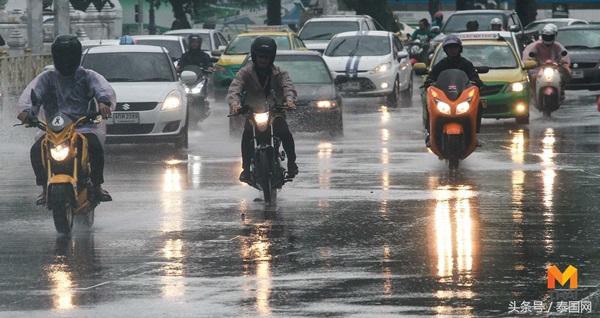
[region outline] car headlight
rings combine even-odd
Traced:
[[[60,144],[50,148],[50,153],[52,158],[57,161],[62,161],[66,159],[68,157],[69,153],[69,144],[70,143],[66,142],[62,144]]]
[[[321,100],[321,101],[316,102],[316,106],[320,109],[328,109],[333,108],[336,106],[336,102],[334,101],[325,100]]]
[[[385,63],[384,63],[377,66],[372,70],[372,73],[382,73],[386,72],[391,69],[391,63],[389,62]]]
[[[174,110],[180,108],[182,104],[182,98],[178,91],[173,91],[168,94],[163,103],[162,106],[161,110]]]
[[[523,82],[514,82],[516,83],[512,83],[510,86],[512,92],[520,92],[524,90],[525,86]]]
[[[450,115],[451,111],[451,109],[450,105],[442,101],[437,100],[436,103],[437,110],[442,113],[448,115]]]
[[[543,74],[544,78],[548,81],[551,81],[553,78],[554,74],[554,70],[551,68],[548,67],[543,69]]]
[[[469,101],[465,101],[460,103],[459,103],[456,108],[456,113],[459,114],[463,114],[469,111],[470,105]]]
[[[254,119],[257,125],[261,126],[262,125],[266,125],[268,121],[269,117],[269,112],[265,112],[263,113],[255,113],[254,115]]]

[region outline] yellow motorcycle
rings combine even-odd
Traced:
[[[45,132],[42,142],[42,161],[47,172],[48,178],[46,197],[46,207],[52,211],[55,227],[58,232],[65,235],[69,235],[72,229],[75,216],[81,216],[83,224],[89,227],[93,225],[95,207],[99,204],[100,198],[96,198],[92,190],[93,186],[89,178],[91,169],[88,154],[88,141],[84,135],[75,130],[86,123],[100,123],[101,117],[98,113],[88,116],[82,117],[75,121],[63,114],[58,114],[52,117],[49,123],[36,120],[26,123],[26,127],[38,128]]]

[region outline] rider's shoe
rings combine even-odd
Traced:
[[[288,164],[287,177],[290,178],[294,178],[299,172],[298,167],[295,162],[289,162]]]
[[[94,188],[95,196],[98,200],[100,202],[107,202],[112,201],[112,197],[109,193],[109,192],[105,190],[99,185]]]
[[[41,206],[45,205],[46,203],[46,199],[47,195],[46,191],[46,187],[44,185],[42,193],[37,197],[36,201],[36,205]]]
[[[249,184],[251,181],[251,177],[250,172],[246,169],[245,169],[240,173],[239,180],[240,182],[247,183]]]

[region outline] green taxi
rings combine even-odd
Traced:
[[[241,33],[233,40],[229,44],[225,50],[220,56],[218,61],[215,65],[215,70],[213,77],[215,92],[215,96],[220,99],[224,97],[232,81],[241,67],[246,57],[249,53],[252,42],[258,37],[263,36],[267,36],[272,38],[276,41],[278,49],[285,50],[307,50],[304,44],[295,33],[287,30],[276,30],[268,29],[264,30],[256,29],[249,32]]]
[[[529,116],[530,85],[527,70],[538,66],[532,61],[522,62],[511,40],[503,37],[493,32],[479,32],[477,33],[465,33],[457,34],[463,43],[463,49],[462,56],[470,61],[477,67],[489,67],[489,72],[479,76],[485,85],[479,90],[483,105],[483,118],[515,118],[518,124],[529,124]],[[441,46],[435,50],[429,69],[446,56]],[[423,96],[422,101],[425,102],[425,97]]]

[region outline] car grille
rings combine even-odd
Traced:
[[[116,111],[146,111],[155,109],[157,107],[158,103],[154,102],[137,102],[135,103],[117,103],[116,107]]]
[[[335,80],[335,84],[337,89],[341,91],[343,91],[342,85],[345,83],[350,82],[359,82],[361,88],[357,91],[369,91],[374,90],[377,88],[374,84],[370,79],[366,78],[352,78],[345,76],[337,76]]]
[[[571,67],[575,69],[593,68],[595,68],[597,64],[598,63],[590,62],[583,63],[576,62],[571,64]],[[577,67],[574,66],[576,63]]]
[[[107,135],[126,135],[143,134],[147,134],[151,133],[154,127],[154,124],[111,124],[107,126]]]
[[[484,86],[480,88],[480,96],[488,96],[498,94],[503,89],[505,85],[490,85],[488,86]]]

